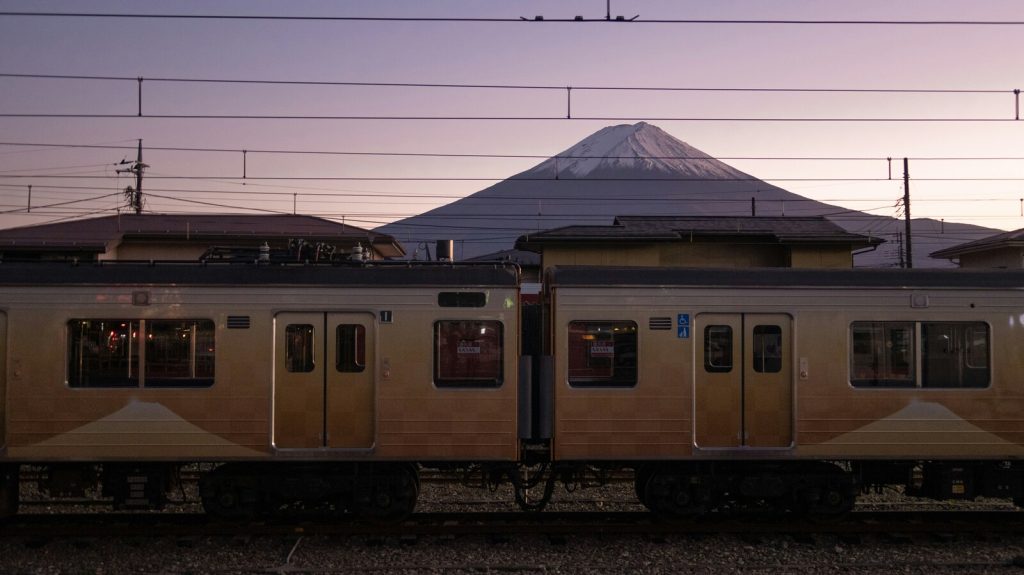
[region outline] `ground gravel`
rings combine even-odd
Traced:
[[[147,573],[162,574],[223,573],[366,573],[385,574],[420,573],[560,573],[569,574],[618,573],[823,573],[895,573],[950,574],[1024,572],[1011,564],[1024,555],[1024,537],[990,537],[934,541],[918,540],[845,542],[833,536],[819,536],[797,541],[788,537],[766,537],[753,540],[732,536],[683,536],[653,539],[631,536],[570,537],[556,540],[538,536],[518,536],[495,539],[480,535],[451,538],[438,537],[370,539],[363,537],[225,537],[194,539],[133,537],[129,538],[58,540],[42,543],[11,538],[0,540],[0,570],[5,573]]]

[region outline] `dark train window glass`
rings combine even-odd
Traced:
[[[707,325],[704,330],[704,367],[706,372],[715,373],[726,373],[731,371],[733,367],[733,334],[732,327],[727,325]]]
[[[285,327],[285,367],[288,372],[297,373],[313,372],[314,368],[314,327],[309,324],[292,324]]]
[[[138,387],[140,383],[139,362],[139,344],[140,322],[136,320],[96,319],[75,319],[68,322],[68,384],[72,387]]]
[[[772,325],[758,325],[753,328],[752,355],[753,368],[755,372],[768,373],[779,373],[782,368],[782,330],[780,326]]]
[[[337,326],[336,333],[337,346],[336,355],[336,368],[338,372],[356,373],[365,371],[365,326],[358,324],[343,324]]]
[[[440,292],[438,295],[438,305],[441,307],[485,307],[487,300],[487,294],[483,292]]]
[[[130,320],[108,319],[76,319],[68,322],[68,382],[70,387],[138,387],[141,383],[147,387],[208,387],[214,384],[215,352],[215,324],[210,320]]]
[[[149,387],[210,387],[214,381],[214,340],[215,326],[211,320],[146,320],[144,324],[145,342],[145,355],[144,386]]]
[[[628,387],[635,386],[637,382],[637,323],[630,321],[575,321],[568,324],[568,381],[570,385],[578,387]]]
[[[987,324],[976,322],[923,322],[921,326],[922,370],[921,386],[928,388],[984,388],[990,384],[989,352],[989,330]]]
[[[434,322],[434,383],[439,387],[499,387],[503,380],[503,327],[501,322],[495,321],[467,320],[446,320]]]
[[[915,324],[911,322],[853,322],[851,326],[851,384],[856,387],[915,387]]]

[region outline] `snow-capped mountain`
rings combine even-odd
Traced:
[[[649,123],[605,127],[577,144],[531,168],[465,198],[412,217],[381,226],[374,231],[390,234],[403,243],[408,254],[424,258],[423,248],[440,239],[455,239],[455,257],[460,260],[510,249],[520,235],[571,225],[610,225],[616,216],[679,215],[764,216],[825,216],[850,232],[884,238],[888,242],[876,250],[855,256],[855,266],[896,266],[899,261],[899,234],[904,231],[904,222],[890,217],[878,216],[812,200],[765,182],[736,169],[683,142]],[[927,257],[929,253],[999,232],[988,228],[922,219],[914,220],[914,267],[949,267],[952,263]]]
[[[726,164],[708,156],[699,150],[671,136],[656,126],[642,122],[634,125],[617,125],[604,128],[565,151],[543,162],[522,175],[564,178],[586,178],[613,177],[626,171],[648,174],[652,178],[661,177],[728,180],[733,179],[749,179],[750,176]]]

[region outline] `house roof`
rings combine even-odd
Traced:
[[[389,235],[376,233],[362,228],[311,216],[282,214],[260,215],[218,214],[119,214],[111,216],[0,230],[0,249],[37,250],[61,250],[74,249],[91,252],[104,252],[112,244],[128,238],[136,239],[216,242],[233,241],[248,237],[257,240],[271,241],[301,238],[310,241],[368,242],[385,257],[397,257],[405,254],[397,239]]]
[[[857,248],[871,247],[884,243],[884,239],[851,233],[823,217],[743,217],[721,216],[618,216],[610,226],[570,226],[522,236],[517,241],[516,248],[540,252],[543,246],[558,243],[582,243],[676,241],[734,241],[738,239],[755,240],[766,243],[791,244],[842,244]]]
[[[1015,247],[1024,248],[1024,229],[1022,229],[998,234],[977,240],[957,245],[930,253],[930,257],[942,259],[952,259],[965,254],[988,251],[1003,248],[1010,248]]]
[[[534,252],[513,249],[509,249],[482,255],[466,259],[465,262],[509,262],[518,264],[522,266],[527,266],[540,267],[540,256]]]

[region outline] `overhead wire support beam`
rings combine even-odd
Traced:
[[[152,119],[233,120],[300,120],[333,121],[363,120],[376,121],[392,120],[397,121],[560,121],[564,120],[606,122],[758,122],[781,123],[794,122],[827,123],[988,123],[1013,122],[1011,118],[983,117],[780,117],[738,117],[718,116],[710,117],[682,116],[678,117],[666,116],[653,117],[635,116],[578,116],[570,118],[559,116],[467,116],[353,115],[335,116],[325,115],[221,114],[153,114],[144,117]],[[7,118],[94,119],[117,119],[138,117],[138,114],[56,113],[0,113],[0,117]]]
[[[0,16],[13,17],[91,18],[100,19],[219,20],[341,22],[422,23],[571,23],[584,22],[588,23],[629,22],[640,24],[701,25],[767,25],[850,26],[1024,26],[1024,20],[936,20],[830,19],[640,19],[638,15],[631,18],[619,17],[584,18],[576,17],[569,18],[479,17],[415,17],[260,15],[223,14],[121,13],[6,11],[0,11]]]

